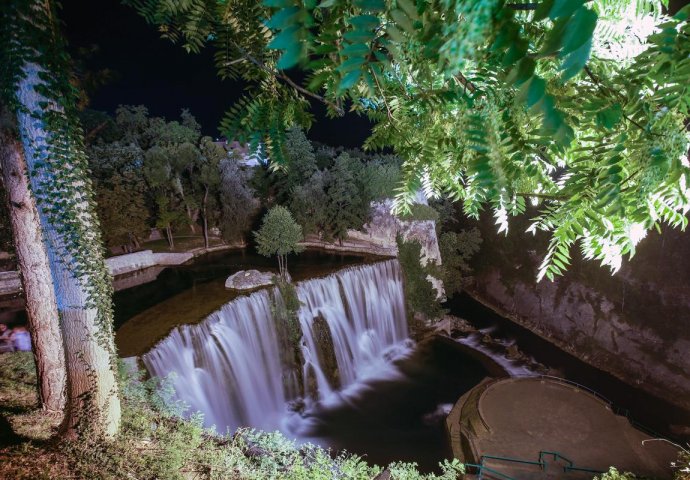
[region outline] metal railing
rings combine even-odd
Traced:
[[[489,455],[483,455],[480,459],[480,464],[483,465],[485,460],[496,460],[517,463],[533,465],[538,465],[543,470],[545,469],[546,463],[542,461],[541,452],[539,461],[534,461],[514,458],[510,457],[506,457]]]
[[[604,471],[596,469],[575,466],[574,462],[568,458],[564,456],[558,452],[552,451],[540,451],[539,456],[539,460],[545,464],[544,457],[548,455],[552,457],[554,462],[561,460],[567,464],[563,468],[563,472],[576,471],[580,471],[592,473],[605,473]]]
[[[477,470],[477,480],[483,480],[484,471],[485,472],[498,477],[504,480],[517,480],[515,478],[503,473],[485,466],[481,464],[464,464],[466,468],[469,467]]]
[[[538,461],[528,460],[511,457],[507,457],[491,455],[483,455],[480,459],[479,464],[465,464],[465,467],[471,468],[477,470],[477,480],[483,480],[485,472],[504,480],[517,480],[507,474],[485,465],[485,460],[492,460],[504,462],[539,466],[542,471],[547,471],[548,464],[545,458],[551,457],[555,463],[560,460],[566,463],[562,468],[564,473],[575,471],[579,471],[597,474],[604,473],[602,470],[584,467],[576,466],[574,462],[560,453],[561,452],[543,450],[539,452],[539,457]]]

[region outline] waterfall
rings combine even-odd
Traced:
[[[340,390],[355,388],[362,381],[371,377],[391,375],[391,359],[405,350],[408,339],[401,272],[397,259],[350,268],[328,276],[297,283],[297,294],[301,304],[298,314],[301,331],[301,371],[296,374],[286,364],[284,335],[273,315],[273,303],[283,303],[278,289],[258,291],[230,302],[198,324],[178,327],[142,358],[151,375],[162,377],[170,374],[178,397],[189,405],[191,412],[200,411],[205,415],[205,425],[215,425],[220,432],[233,431],[243,425],[272,431],[282,426],[288,410],[287,402],[302,395],[308,404],[334,400]]]

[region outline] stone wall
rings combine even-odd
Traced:
[[[492,219],[487,217],[479,223],[484,241],[481,251],[474,259],[475,275],[467,289],[470,294],[489,307],[529,329],[590,364],[614,375],[625,381],[684,408],[690,409],[690,235],[669,229],[661,235],[654,233],[642,241],[634,258],[625,262],[620,271],[612,276],[609,270],[595,262],[573,258],[573,265],[565,276],[553,282],[546,280],[536,284],[537,268],[546,250],[546,238],[524,233],[527,223],[523,220],[514,221],[507,236],[497,235]]]

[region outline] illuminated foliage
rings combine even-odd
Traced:
[[[507,230],[509,216],[524,213],[528,201],[540,207],[531,229],[549,232],[551,240],[538,276],[552,278],[568,268],[572,248],[578,244],[585,258],[596,259],[617,271],[624,255],[631,255],[646,232],[663,224],[686,228],[688,208],[688,134],[684,123],[690,103],[690,30],[688,6],[671,18],[663,14],[664,1],[585,0],[545,0],[537,2],[494,0],[280,0],[215,2],[194,0],[180,4],[158,0],[129,0],[151,22],[159,25],[166,37],[183,42],[192,52],[209,42],[217,46],[216,60],[221,76],[241,77],[251,85],[246,98],[234,105],[223,124],[228,136],[265,143],[276,160],[288,125],[310,126],[309,101],[322,101],[330,115],[340,115],[347,109],[370,117],[376,125],[366,147],[392,147],[405,163],[396,208],[407,211],[419,187],[429,194],[443,193],[462,203],[465,214],[476,217],[484,207],[492,208],[500,231]],[[309,74],[301,85],[285,72],[295,66]]]

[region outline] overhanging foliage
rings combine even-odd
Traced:
[[[296,123],[308,127],[312,120],[309,101],[322,101],[331,115],[340,115],[346,108],[369,117],[377,123],[366,147],[391,146],[404,161],[404,180],[399,191],[397,207],[406,211],[420,186],[431,195],[442,192],[463,203],[465,213],[474,217],[487,205],[494,211],[500,232],[508,229],[508,216],[524,213],[528,201],[540,206],[531,230],[546,230],[552,238],[538,277],[552,278],[568,268],[572,248],[578,243],[584,255],[618,270],[623,255],[631,255],[646,232],[664,223],[684,229],[688,223],[688,135],[685,123],[690,103],[690,30],[688,6],[671,18],[663,14],[664,1],[592,0],[545,0],[537,3],[497,0],[265,0],[261,5],[245,0],[167,2],[159,0],[128,0],[151,22],[159,25],[164,36],[181,41],[193,52],[209,42],[217,47],[216,61],[221,76],[242,77],[250,86],[247,96],[233,107],[222,125],[230,137],[266,143],[272,158],[279,159],[285,128]],[[303,84],[298,84],[284,70],[297,66],[310,74]]]

